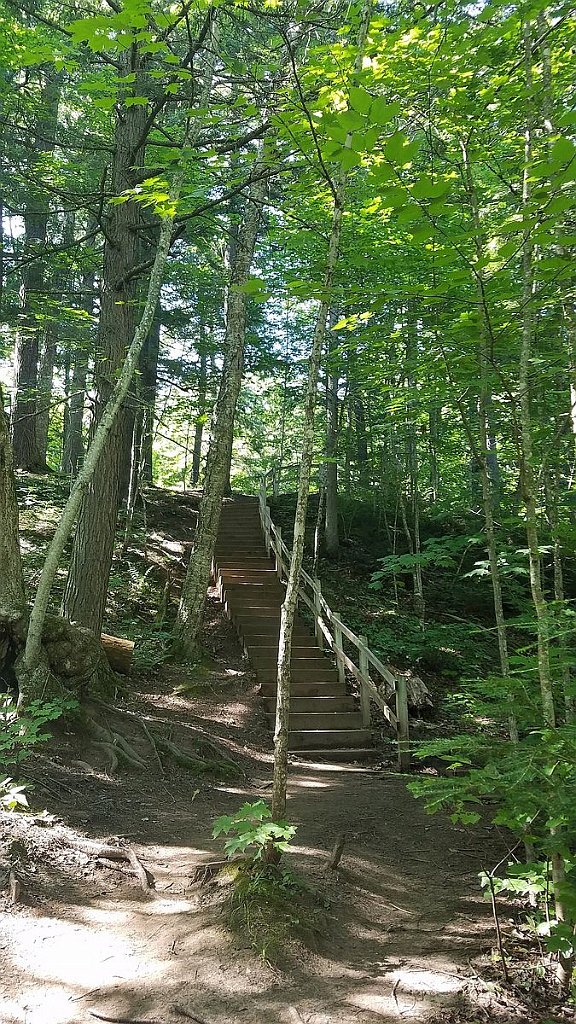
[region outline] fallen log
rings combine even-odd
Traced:
[[[130,675],[134,648],[134,642],[126,639],[112,636],[102,633],[100,639],[101,644],[103,648],[111,668],[116,672],[126,676]]]

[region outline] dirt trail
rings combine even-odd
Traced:
[[[493,865],[505,852],[504,840],[492,829],[461,829],[440,818],[428,818],[398,777],[341,766],[292,764],[288,815],[298,826],[296,849],[286,860],[319,890],[326,908],[326,924],[312,951],[297,946],[279,966],[268,963],[227,927],[221,911],[222,890],[190,884],[195,868],[223,849],[210,838],[214,817],[235,811],[244,801],[268,796],[271,776],[271,739],[255,684],[231,628],[213,602],[204,641],[214,660],[199,678],[167,666],[132,681],[128,708],[165,727],[169,725],[184,744],[191,730],[206,733],[243,767],[238,780],[218,782],[172,766],[162,778],[151,761],[150,773],[125,770],[110,777],[96,750],[69,733],[58,736],[47,752],[50,760],[33,761],[26,770],[36,783],[35,804],[60,817],[46,825],[22,816],[0,815],[5,867],[14,841],[19,842],[22,901],[11,907],[5,874],[0,892],[0,1024],[87,1024],[101,1018],[176,1024],[191,1020],[199,1024],[388,1024],[402,1020],[448,1024],[510,1018],[487,996],[469,962],[492,945],[491,918],[479,890],[477,871],[485,864]],[[156,878],[156,891],[146,895],[130,877],[94,865],[72,842],[79,835],[105,840],[129,840]],[[184,545],[189,539],[189,512],[154,534],[158,552],[184,564]],[[326,872],[323,865],[338,833],[348,833],[340,871]],[[135,727],[129,739],[149,758],[143,733]],[[193,686],[187,696],[174,689],[184,682]],[[158,497],[158,518],[166,521],[167,511]]]
[[[134,704],[211,725],[212,736],[228,737],[228,750],[246,758],[248,779],[214,784],[176,773],[162,780],[127,772],[111,779],[97,770],[90,777],[71,766],[65,775],[49,778],[53,792],[66,785],[48,804],[63,820],[49,827],[23,821],[21,828],[30,859],[24,868],[25,902],[2,915],[0,1006],[1,1024],[88,1024],[93,1015],[175,1024],[190,1019],[207,1023],[352,1024],[405,1020],[471,1020],[456,1013],[471,974],[468,961],[491,943],[489,914],[478,890],[476,871],[504,851],[499,838],[489,831],[463,831],[438,818],[428,819],[399,778],[341,766],[292,766],[288,815],[299,825],[295,852],[288,861],[319,887],[328,903],[327,926],[314,951],[293,955],[282,969],[270,966],[227,929],[213,892],[189,883],[196,866],[222,849],[210,839],[212,819],[268,792],[271,768],[259,706],[248,676],[236,675],[233,693],[228,678],[214,673],[212,692],[200,700],[173,697],[168,691],[142,692]],[[95,869],[87,857],[68,846],[72,827],[97,839],[118,835],[130,840],[156,877],[156,893],[147,896],[126,876]],[[339,872],[325,873],[324,862],[338,832],[349,833]],[[53,759],[63,767],[75,751],[63,750]],[[14,824],[3,818],[4,839],[14,838]],[[217,677],[227,689],[225,700],[216,690]]]

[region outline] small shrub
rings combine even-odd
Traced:
[[[19,711],[15,702],[10,695],[3,695],[0,699],[0,766],[11,764],[19,764],[29,756],[33,747],[48,740],[52,735],[43,728],[47,722],[60,718],[64,713],[77,707],[79,703],[72,699],[55,699],[48,701],[34,700],[23,710]]]
[[[263,800],[251,804],[246,803],[233,815],[224,815],[215,820],[212,837],[233,834],[224,844],[225,854],[230,857],[237,853],[247,853],[253,862],[261,861],[271,852],[280,855],[289,848],[289,841],[295,834],[296,828],[285,822],[272,822],[270,808]]]
[[[7,777],[0,782],[0,808],[5,811],[12,812],[23,809],[28,807],[28,801],[25,794],[26,784],[16,784],[12,778]]]

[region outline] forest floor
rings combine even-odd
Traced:
[[[56,728],[51,743],[27,763],[23,773],[35,786],[29,797],[35,814],[0,814],[3,867],[16,862],[21,893],[12,904],[6,875],[0,895],[0,1024],[86,1024],[97,1019],[154,1024],[231,1024],[368,1024],[403,1020],[436,1024],[572,1020],[572,1010],[538,1009],[502,983],[491,954],[495,941],[490,906],[482,896],[477,872],[494,867],[508,853],[508,837],[490,825],[461,828],[442,816],[429,817],[407,790],[405,778],[366,766],[292,763],[287,818],[299,827],[285,865],[306,882],[310,922],[300,921],[301,937],[277,948],[256,949],[244,933],[231,927],[226,911],[230,883],[217,878],[209,884],[193,881],[198,866],[222,856],[222,842],[211,838],[214,818],[269,795],[272,769],[271,745],[253,676],[232,630],[212,597],[204,637],[208,657],[198,672],[166,664],[135,672],[119,711],[99,708],[101,718],[119,725],[142,756],[151,755],[136,718],[171,728],[171,735],[184,749],[188,739],[208,738],[239,766],[235,777],[217,777],[150,760],[148,772],[123,768],[110,775],[97,748],[68,728]],[[154,888],[144,892],[134,877],[97,864],[85,845],[86,838],[110,844],[127,842],[154,877]],[[347,839],[338,870],[326,870],[326,860],[337,836],[344,831]],[[165,525],[164,541],[175,546],[186,540],[175,518]]]

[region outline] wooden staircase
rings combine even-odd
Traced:
[[[215,577],[224,606],[236,629],[259,682],[269,724],[273,730],[275,715],[276,673],[281,605],[286,589],[279,579],[273,561],[267,556],[261,525],[257,498],[242,497],[224,502],[215,554]],[[318,648],[312,631],[301,617],[297,615],[294,626],[292,653],[292,685],[289,748],[300,755],[347,760],[363,758],[372,753],[370,729],[364,729],[354,698],[346,694],[345,687],[332,663]]]

